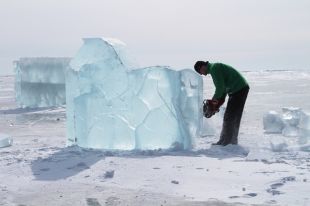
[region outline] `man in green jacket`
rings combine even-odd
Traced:
[[[208,111],[204,114],[208,119],[212,116],[218,111],[220,106],[225,102],[226,95],[230,96],[229,97],[227,105],[224,116],[222,129],[219,141],[214,145],[221,145],[225,146],[229,144],[238,144],[238,136],[241,119],[244,107],[247,97],[249,90],[249,86],[247,82],[243,76],[236,70],[230,66],[220,63],[212,63],[201,61],[197,61],[194,66],[195,71],[201,75],[205,75],[210,74],[213,80],[215,87],[215,93],[212,100],[208,100]]]

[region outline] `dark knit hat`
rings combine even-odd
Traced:
[[[207,66],[208,65],[208,61],[204,62],[206,61],[197,61],[194,66],[194,68],[197,73],[200,73],[200,68],[203,66]]]

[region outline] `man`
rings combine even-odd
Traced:
[[[201,75],[205,75],[210,74],[212,78],[213,82],[215,86],[215,93],[212,100],[208,100],[208,110],[205,114],[205,117],[209,118],[213,115],[218,111],[220,106],[225,102],[225,98],[228,93],[229,98],[227,105],[224,116],[222,129],[219,141],[214,145],[220,145],[225,146],[229,144],[238,144],[238,136],[241,119],[244,107],[247,97],[249,91],[249,87],[247,82],[243,76],[236,70],[230,66],[220,63],[212,63],[201,61],[197,61],[194,66],[196,72]]]

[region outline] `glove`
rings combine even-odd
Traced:
[[[225,97],[217,100],[218,101],[218,105],[217,105],[219,109],[220,107],[220,106],[224,104],[225,100]]]
[[[213,99],[215,100],[204,100],[203,105],[203,113],[206,118],[210,118],[217,112],[219,112],[219,107],[225,102],[225,98],[219,100]]]

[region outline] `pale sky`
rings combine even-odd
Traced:
[[[108,37],[117,38],[124,41],[141,66],[162,65],[169,65],[177,69],[192,68],[196,60],[208,60],[212,62],[223,62],[241,70],[276,69],[310,69],[310,0],[305,0],[0,0],[0,74],[11,74],[13,70],[12,61],[24,57],[39,57],[46,56],[57,57],[64,56],[73,57],[81,46],[83,37]]]

